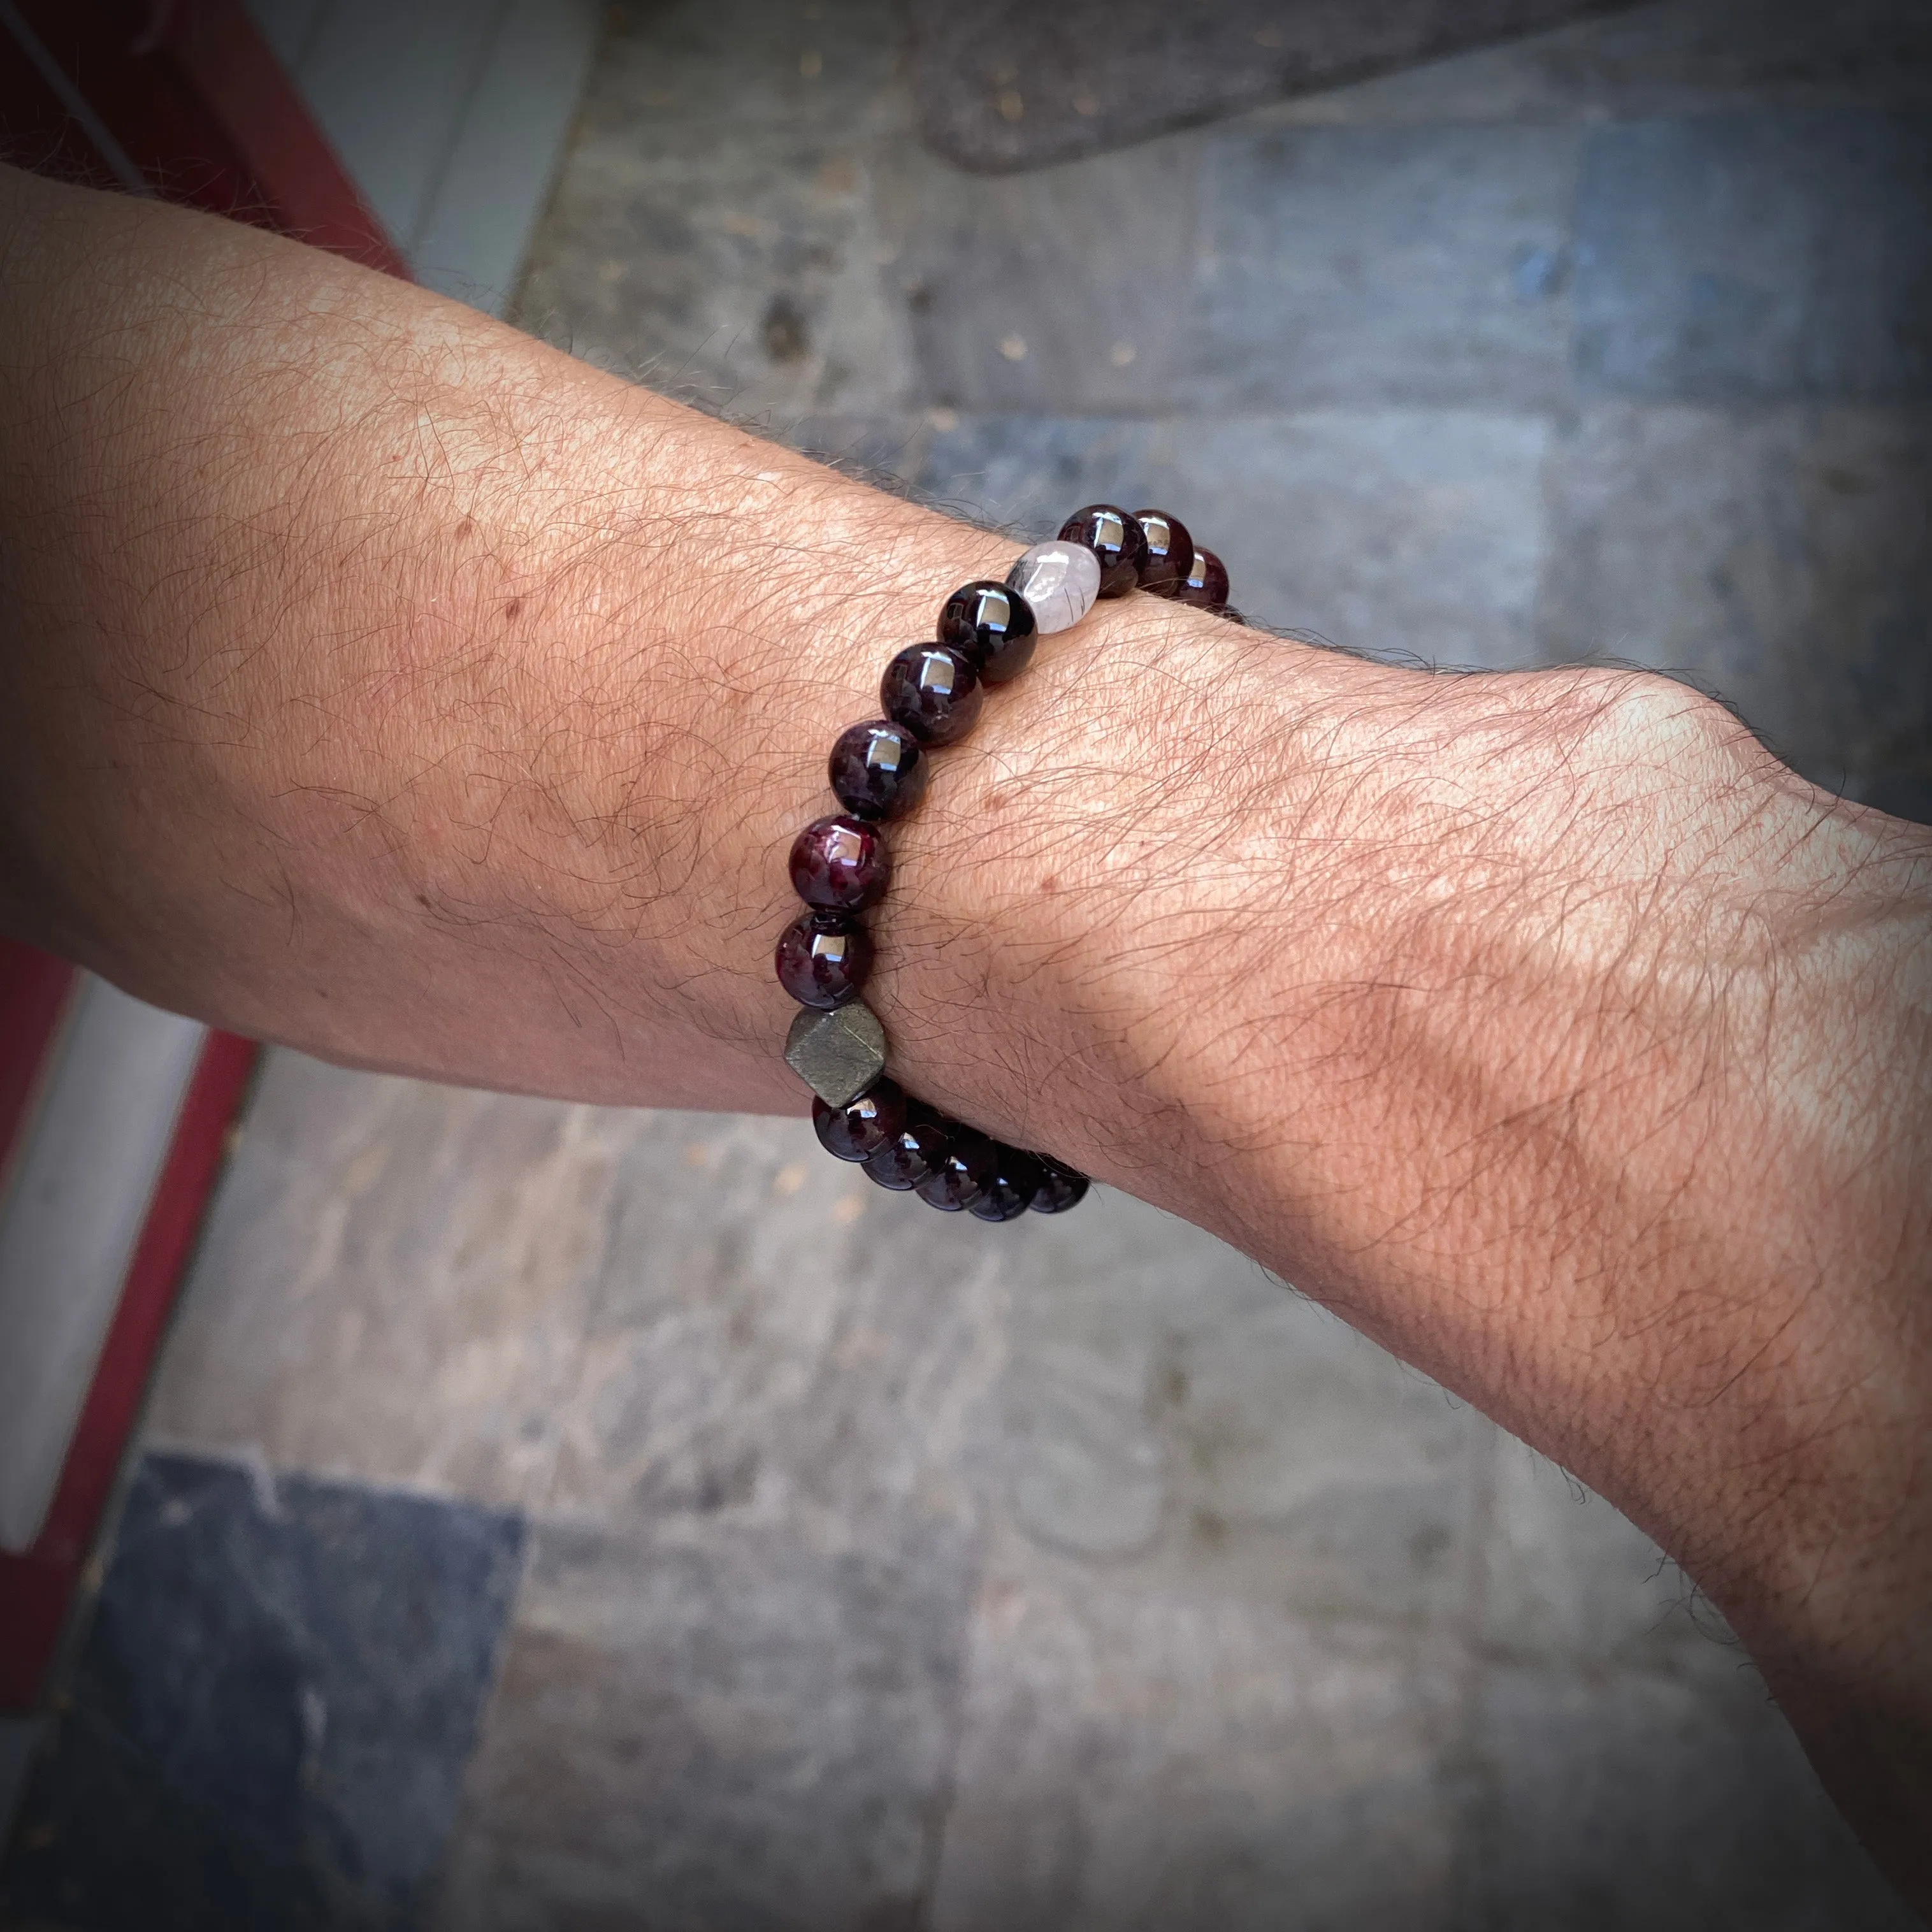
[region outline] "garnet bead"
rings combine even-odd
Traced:
[[[820,1144],[836,1158],[849,1162],[862,1162],[879,1150],[907,1122],[907,1102],[903,1092],[891,1081],[882,1078],[872,1090],[843,1108],[833,1108],[815,1096],[813,1105],[814,1126]]]
[[[958,1212],[971,1208],[983,1197],[996,1172],[996,1155],[993,1142],[969,1129],[955,1126],[950,1131],[948,1146],[929,1174],[916,1185],[916,1192],[929,1204],[945,1212]]]
[[[874,950],[868,934],[854,915],[840,911],[814,910],[800,917],[781,935],[775,956],[776,974],[788,993],[802,1006],[830,1010],[856,997],[869,973]]]
[[[1036,1157],[1021,1150],[997,1144],[994,1172],[980,1199],[971,1204],[968,1211],[982,1220],[996,1222],[1013,1220],[1026,1213],[1044,1178],[1042,1166]]]
[[[882,709],[923,745],[951,744],[964,736],[978,718],[983,696],[978,676],[964,655],[944,645],[935,643],[915,645],[900,652],[887,666],[880,687]]]
[[[932,1172],[946,1154],[949,1137],[945,1126],[936,1119],[927,1117],[908,1119],[904,1124],[893,1132],[863,1163],[864,1172],[878,1184],[895,1191],[910,1191]]]
[[[1196,607],[1217,611],[1226,604],[1231,587],[1228,572],[1219,558],[1210,550],[1196,548],[1186,578],[1174,594],[1178,602]]]
[[[1155,508],[1135,512],[1135,518],[1143,530],[1148,545],[1148,559],[1140,568],[1139,587],[1152,593],[1170,598],[1177,596],[1186,578],[1195,552],[1192,538],[1184,524],[1168,514]]]
[[[1135,519],[1115,506],[1103,504],[1088,506],[1074,514],[1061,527],[1059,536],[1063,541],[1083,544],[1094,552],[1101,567],[1100,596],[1102,598],[1118,598],[1136,588],[1147,557],[1148,539]]]
[[[1047,1156],[1037,1156],[1043,1176],[1030,1203],[1033,1210],[1050,1214],[1064,1212],[1075,1206],[1084,1197],[1090,1184],[1087,1177]]]
[[[919,742],[903,726],[884,721],[854,724],[841,734],[832,752],[828,767],[832,789],[849,813],[864,820],[885,820],[899,818],[911,809],[923,794],[928,771]]]
[[[789,862],[790,878],[800,898],[816,908],[856,911],[874,903],[884,895],[890,876],[890,858],[882,835],[877,828],[850,817],[838,815],[820,819],[802,830],[794,843]]]
[[[1034,614],[1025,599],[1007,585],[994,580],[980,580],[955,591],[942,608],[937,628],[938,640],[966,657],[986,683],[1000,684],[1018,676],[1032,659],[1038,634]]]

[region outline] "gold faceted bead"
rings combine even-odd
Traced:
[[[886,1056],[886,1038],[880,1022],[862,1001],[856,1000],[827,1012],[802,1008],[789,1029],[784,1054],[786,1062],[829,1107],[844,1107],[863,1095],[884,1073]]]

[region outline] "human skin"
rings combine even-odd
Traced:
[[[907,1085],[998,1136],[1040,1148],[1224,1236],[1581,1476],[1660,1541],[1730,1617],[1841,1804],[1906,1894],[1932,1911],[1932,836],[1822,794],[1781,766],[1720,706],[1664,680],[1590,668],[1454,679],[1355,662],[1136,594],[1046,641],[892,835],[896,871],[871,988]],[[792,832],[829,806],[823,758],[840,728],[875,712],[878,671],[962,580],[1003,572],[1018,546],[892,498],[572,361],[464,308],[239,225],[0,173],[0,922],[163,1004],[346,1064],[598,1102],[798,1112],[805,1097],[778,1054],[792,1009],[770,974]]]

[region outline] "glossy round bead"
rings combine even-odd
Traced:
[[[1178,519],[1156,508],[1135,512],[1135,518],[1142,529],[1148,545],[1148,557],[1139,573],[1139,586],[1151,593],[1170,598],[1177,596],[1186,578],[1195,552],[1191,536]]]
[[[1015,678],[1025,669],[1032,658],[1039,635],[1034,614],[1028,602],[1010,586],[994,580],[980,580],[955,591],[942,608],[937,628],[938,640],[957,651],[972,664],[985,683],[1000,684]]]
[[[881,1079],[872,1090],[843,1108],[834,1108],[815,1096],[813,1105],[814,1128],[821,1144],[838,1160],[862,1162],[879,1150],[907,1122],[907,1102],[903,1092],[890,1079]]]
[[[945,1212],[958,1212],[969,1209],[983,1198],[995,1174],[997,1162],[994,1143],[967,1127],[955,1126],[950,1130],[948,1145],[928,1175],[916,1184],[916,1191],[929,1204]]]
[[[775,958],[776,974],[788,993],[802,1006],[830,1010],[856,998],[869,974],[874,956],[873,943],[862,923],[850,913],[820,910],[806,914],[785,930],[778,942]]]
[[[1226,604],[1230,589],[1228,574],[1220,560],[1210,550],[1196,548],[1187,575],[1174,595],[1179,602],[1194,607],[1218,610]]]
[[[946,1126],[935,1118],[910,1117],[902,1126],[894,1131],[863,1163],[864,1172],[879,1185],[896,1191],[910,1191],[927,1178],[945,1156],[949,1138]]]
[[[902,725],[882,720],[852,725],[840,735],[830,755],[827,770],[832,790],[848,812],[862,820],[881,821],[903,817],[923,795],[928,770],[918,740]]]
[[[884,896],[890,879],[890,858],[883,836],[876,827],[848,816],[833,815],[815,821],[796,836],[789,859],[790,876],[799,897],[810,906],[855,912],[874,903]]]
[[[1047,1156],[1038,1156],[1043,1176],[1029,1204],[1034,1211],[1047,1214],[1064,1213],[1077,1204],[1086,1196],[1090,1184],[1087,1177]]]
[[[962,739],[977,719],[984,698],[977,674],[964,656],[944,645],[934,643],[914,645],[896,655],[886,668],[880,686],[881,704],[889,718],[902,726],[923,745],[944,745]]]
[[[1102,598],[1120,597],[1137,587],[1147,553],[1147,538],[1135,518],[1112,505],[1088,506],[1068,519],[1058,532],[1061,541],[1079,543],[1092,550],[1101,567],[1100,596]]]
[[[1087,546],[1055,541],[1030,547],[1007,572],[1006,584],[1024,598],[1033,611],[1039,634],[1049,634],[1069,629],[1087,614],[1100,594],[1100,570],[1097,558]]]
[[[1037,1158],[1022,1150],[1000,1144],[996,1146],[994,1173],[980,1198],[968,1210],[978,1218],[989,1222],[1003,1222],[1015,1219],[1028,1211],[1045,1175]]]

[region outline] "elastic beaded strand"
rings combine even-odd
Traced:
[[[1007,682],[1027,668],[1040,638],[1072,628],[1100,597],[1120,597],[1137,588],[1198,608],[1226,610],[1228,580],[1218,557],[1194,545],[1185,525],[1163,511],[1128,513],[1104,503],[1076,512],[1053,541],[1031,546],[1012,564],[1004,581],[980,578],[952,592],[939,612],[936,641],[907,646],[889,662],[880,686],[884,718],[847,727],[828,758],[827,776],[843,812],[812,822],[794,840],[788,862],[793,885],[808,908],[778,938],[774,962],[779,981],[802,1007],[788,1035],[784,1058],[814,1090],[814,1131],[827,1151],[892,1192],[916,1192],[932,1207],[993,1222],[1069,1210],[1086,1196],[1088,1178],[1052,1157],[1002,1144],[908,1096],[886,1074],[886,1040],[878,1018],[859,997],[873,963],[872,940],[856,914],[884,898],[892,868],[882,826],[912,811],[926,790],[929,751],[962,740],[977,722],[987,688]]]

